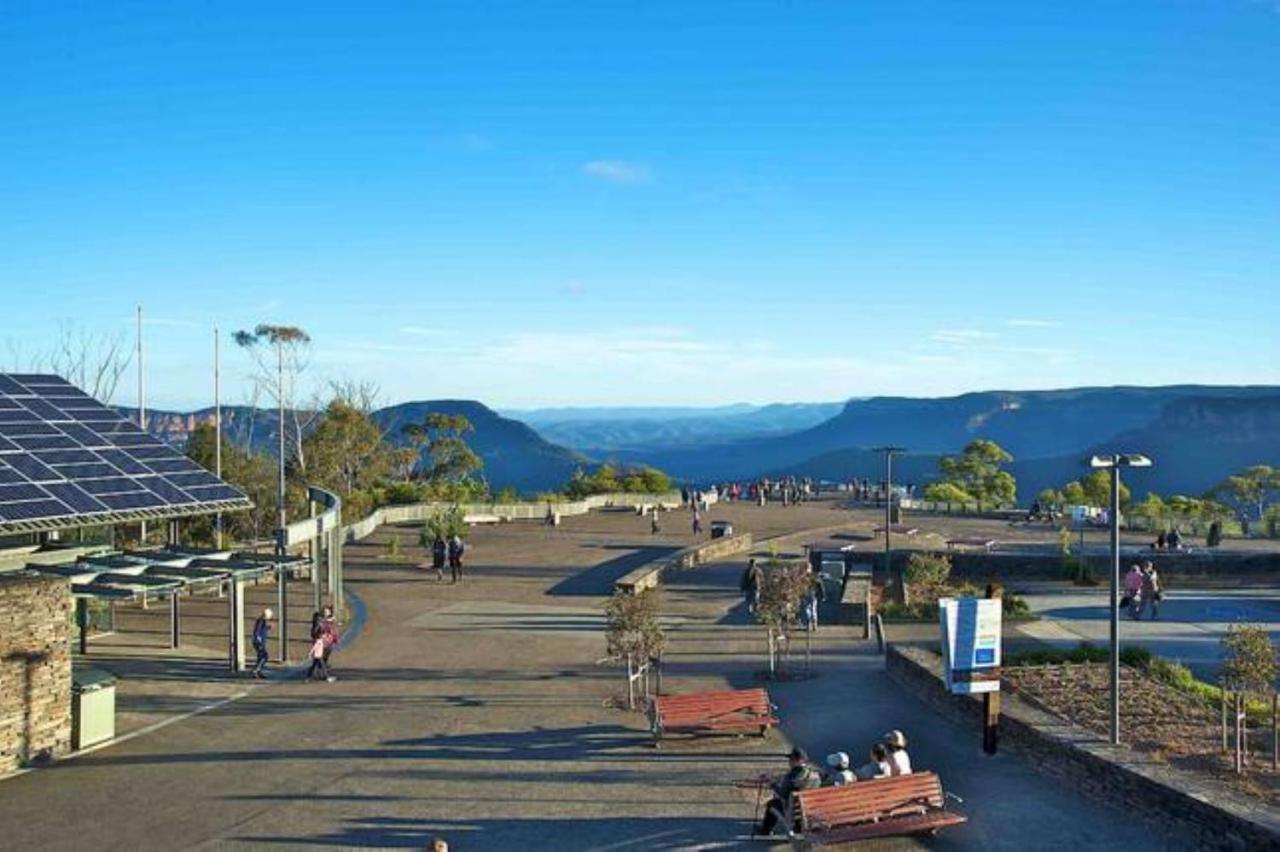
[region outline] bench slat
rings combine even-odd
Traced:
[[[821,788],[797,793],[803,828],[822,842],[925,832],[964,822],[967,818],[942,809],[945,801],[940,780],[934,772],[920,772],[909,775],[875,779],[838,787]]]

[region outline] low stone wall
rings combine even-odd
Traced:
[[[615,581],[615,589],[634,594],[658,586],[665,571],[673,569],[686,569],[720,558],[750,551],[753,546],[753,537],[749,532],[738,535],[714,540],[682,549],[673,556],[659,559],[641,566]]]
[[[56,757],[71,749],[71,670],[70,625],[71,597],[68,580],[14,573],[0,576],[0,774],[6,774],[30,762]]]
[[[1012,693],[1003,694],[999,747],[1017,754],[1039,770],[1096,799],[1118,807],[1168,833],[1169,842],[1199,849],[1246,850],[1280,849],[1280,814],[1260,802],[1243,796],[1212,779],[1194,778],[1119,745],[1115,747],[1093,734],[1033,706]],[[941,659],[921,648],[891,645],[886,653],[886,671],[893,680],[943,714],[966,724],[972,730],[975,752],[980,746],[983,714],[980,697],[950,695],[943,686]]]
[[[1280,576],[1280,553],[1229,553],[1204,550],[1177,554],[1144,551],[1136,555],[1126,552],[1122,557],[1123,568],[1136,559],[1151,560],[1166,581],[1184,578],[1230,581],[1258,575]],[[1066,569],[1061,556],[1011,553],[949,553],[952,563],[952,576],[982,584],[993,578],[1006,582],[1017,580],[1058,580],[1066,578]],[[1110,569],[1110,560],[1107,555],[1085,557],[1094,577],[1104,582]],[[905,567],[910,552],[896,551],[892,557],[895,570]],[[1069,557],[1070,564],[1074,566],[1076,557]]]

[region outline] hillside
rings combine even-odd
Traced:
[[[620,450],[637,452],[699,446],[733,440],[781,435],[812,427],[839,413],[842,407],[841,403],[795,403],[760,406],[734,406],[705,409],[620,409],[616,412],[599,409],[587,409],[589,416],[581,416],[577,410],[554,410],[530,413],[529,423],[547,440],[596,456],[605,456]],[[568,419],[554,419],[558,415]]]
[[[696,448],[617,453],[622,459],[645,461],[679,476],[695,480],[742,478],[771,472],[802,471],[829,478],[872,475],[858,451],[892,442],[923,456],[954,452],[976,437],[990,438],[1008,448],[1022,466],[1041,458],[1045,464],[1026,468],[1035,482],[1049,476],[1035,471],[1063,471],[1065,458],[1078,459],[1113,436],[1156,437],[1170,428],[1185,432],[1185,426],[1167,418],[1180,409],[1168,407],[1180,401],[1200,400],[1202,407],[1218,401],[1243,403],[1280,396],[1280,387],[1244,387],[1169,386],[1154,388],[1119,387],[1040,391],[995,391],[932,399],[884,397],[850,401],[838,415],[814,427],[786,435],[709,444]],[[1220,423],[1221,429],[1235,429],[1236,420],[1228,418]],[[1190,476],[1188,483],[1200,482],[1202,474]],[[1225,471],[1231,467],[1226,463],[1213,469]],[[1235,455],[1223,453],[1223,462]]]
[[[414,402],[378,409],[372,416],[387,432],[389,439],[400,441],[403,425],[422,421],[429,412],[465,415],[476,428],[467,441],[484,461],[483,474],[495,490],[510,486],[522,491],[547,490],[563,485],[576,467],[586,461],[579,454],[548,442],[523,423],[502,417],[479,402],[458,400],[439,400]],[[223,427],[228,441],[245,447],[251,439],[253,449],[274,454],[277,444],[277,415],[275,411],[244,406],[223,406]],[[214,409],[206,408],[191,412],[147,411],[149,430],[174,446],[183,446],[196,425],[214,422]],[[120,408],[127,416],[136,417],[136,409]]]
[[[483,474],[495,490],[509,486],[525,492],[558,488],[568,480],[574,469],[586,461],[583,456],[545,440],[523,422],[502,417],[479,402],[460,400],[438,400],[421,402],[411,402],[380,409],[372,415],[392,439],[399,438],[405,425],[422,422],[428,413],[461,414],[468,418],[475,430],[467,439],[469,445],[484,461]]]

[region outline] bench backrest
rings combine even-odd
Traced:
[[[807,830],[822,830],[900,815],[916,813],[932,808],[941,808],[945,804],[940,778],[934,772],[918,772],[907,775],[860,781],[848,785],[804,791],[797,794],[803,824]]]
[[[749,689],[685,694],[681,695],[661,696],[656,699],[659,712],[663,714],[688,714],[706,711],[718,711],[726,707],[738,706],[768,716],[770,705],[768,695],[764,689]]]

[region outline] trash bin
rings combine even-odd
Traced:
[[[731,523],[727,521],[712,521],[710,536],[714,539],[732,536],[733,532],[733,527]]]
[[[115,688],[116,678],[104,670],[88,667],[78,667],[73,670],[72,685],[72,747],[77,750],[115,738]]]

